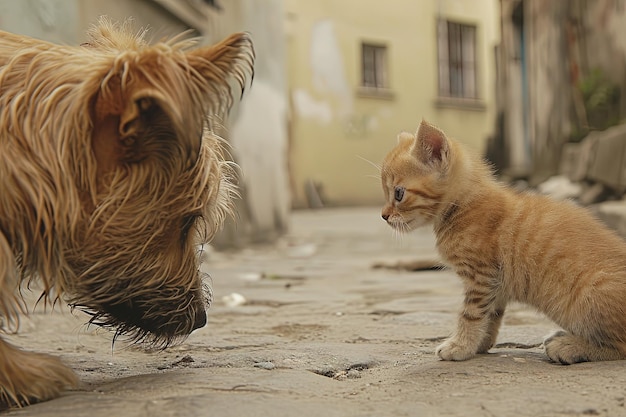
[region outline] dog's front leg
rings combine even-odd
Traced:
[[[8,343],[0,337],[0,410],[11,407],[22,406],[57,397],[64,388],[70,386],[76,386],[78,381],[74,373],[57,358],[49,355],[24,351]]]

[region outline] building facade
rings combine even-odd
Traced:
[[[382,197],[376,166],[393,146],[400,131],[414,132],[423,117],[480,153],[484,151],[487,138],[493,130],[495,114],[495,46],[499,41],[498,0],[397,0],[385,5],[373,0],[325,0],[311,1],[285,0],[290,109],[290,163],[292,196],[295,207],[314,207],[326,205],[380,204]]]

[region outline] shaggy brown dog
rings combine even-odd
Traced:
[[[205,325],[210,293],[199,272],[198,245],[210,239],[228,212],[234,188],[230,181],[232,172],[224,158],[220,140],[211,131],[211,116],[226,114],[233,101],[230,81],[235,81],[242,92],[252,71],[254,55],[250,38],[245,33],[234,34],[215,46],[192,48],[193,42],[180,37],[150,46],[144,39],[145,31],[134,35],[127,24],[118,25],[103,20],[89,32],[90,41],[80,47],[61,46],[0,31],[0,331],[16,331],[20,315],[28,312],[19,288],[36,283],[43,288],[42,299],[53,304],[60,299],[93,315],[89,323],[115,329],[115,335],[159,347],[167,346]],[[76,385],[76,376],[55,357],[23,351],[0,339],[0,407],[19,406],[56,397],[64,387]]]

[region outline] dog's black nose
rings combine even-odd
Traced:
[[[193,325],[193,330],[195,330],[201,328],[205,326],[207,322],[207,317],[206,312],[202,309],[197,311],[196,312],[196,313]]]
[[[386,221],[388,220],[389,216],[388,214],[382,214],[382,218]]]

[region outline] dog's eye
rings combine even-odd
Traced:
[[[191,214],[184,217],[183,216],[181,231],[181,236],[183,243],[187,241],[187,238],[192,227],[200,216],[199,214]]]
[[[405,191],[405,188],[403,187],[397,186],[399,187],[395,187],[394,192],[394,199],[399,202],[403,199]]]

